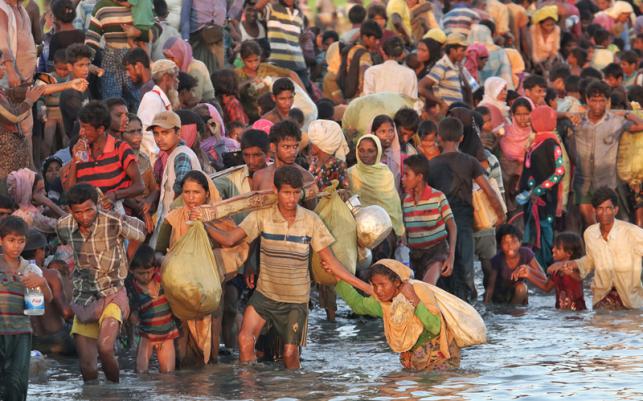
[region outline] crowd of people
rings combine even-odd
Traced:
[[[432,292],[438,287],[469,303],[528,305],[529,287],[556,292],[555,308],[586,310],[582,281],[591,275],[592,309],[642,309],[641,259],[643,252],[643,126],[643,3],[605,0],[458,0],[350,0],[340,7],[331,0],[318,0],[313,10],[305,0],[0,0],[0,360],[0,395],[5,401],[26,399],[30,351],[77,356],[84,381],[98,379],[97,359],[108,381],[119,382],[116,344],[136,342],[136,371],[146,373],[155,354],[161,373],[215,362],[219,353],[238,349],[241,363],[264,358],[282,359],[287,369],[300,367],[300,348],[305,344],[311,293],[316,293],[329,321],[335,320],[337,294],[357,313],[383,318],[386,338],[406,369],[429,370],[458,366],[460,350]],[[233,272],[219,270],[222,297],[216,310],[198,319],[179,319],[165,292],[161,272],[163,260],[197,224],[202,221],[213,250],[241,256]],[[390,234],[371,249],[355,249],[350,267],[332,246],[341,228],[328,225],[317,213],[325,193],[338,193],[344,201],[357,194],[363,206],[378,205],[390,218]],[[276,200],[265,207],[249,207],[223,221],[215,216],[221,202],[276,193]],[[25,291],[39,288],[45,304],[44,316],[23,315]],[[338,284],[316,284],[309,270],[313,256]],[[474,259],[480,262],[485,294],[478,294],[474,281]]]

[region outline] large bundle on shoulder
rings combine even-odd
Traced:
[[[221,279],[207,233],[202,222],[195,221],[187,233],[170,250],[166,256],[161,268],[162,283],[171,308],[175,316],[182,320],[193,320],[202,318],[214,312],[218,307],[221,300]]]
[[[619,143],[617,159],[617,170],[619,178],[627,183],[633,189],[638,189],[643,181],[643,133],[639,132],[636,133],[624,132],[621,136]],[[638,104],[633,104],[633,107],[636,106],[635,113],[639,118],[643,118],[643,112]]]

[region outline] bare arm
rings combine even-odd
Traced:
[[[62,279],[60,274],[58,271],[51,269],[46,269],[43,273],[47,281],[52,292],[53,299],[53,303],[58,310],[58,312],[62,315],[63,319],[68,320],[73,318],[74,314],[67,301],[65,298],[62,286]]]
[[[488,198],[497,216],[496,226],[498,226],[505,221],[505,214],[500,200],[497,194],[494,190],[490,185],[487,179],[484,175],[481,175],[474,180],[484,192]]]
[[[497,279],[497,271],[493,268],[490,273],[488,283],[486,288],[484,302],[485,304],[491,302],[495,288],[495,284]]]
[[[349,284],[354,287],[359,289],[368,294],[372,294],[372,289],[369,284],[361,280],[346,270],[346,268],[337,259],[330,248],[326,247],[318,252],[324,269],[333,274],[339,279]]]
[[[246,237],[246,233],[242,228],[236,227],[231,230],[223,230],[217,227],[216,228],[216,223],[212,222],[205,223],[206,230],[211,238],[221,245],[225,247],[231,247],[238,243]]]
[[[454,218],[451,218],[446,221],[446,227],[448,235],[449,254],[447,260],[443,264],[441,275],[447,277],[452,274],[455,256],[455,252],[457,237],[457,227]]]

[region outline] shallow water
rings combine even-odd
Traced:
[[[195,371],[182,371],[169,375],[150,374],[139,377],[133,373],[133,356],[121,358],[121,384],[83,384],[76,360],[50,360],[49,381],[37,383],[32,380],[29,390],[29,400],[230,400],[508,400],[512,399],[533,400],[643,400],[643,317],[640,311],[606,312],[565,312],[554,310],[554,296],[531,293],[529,307],[504,308],[476,305],[487,324],[489,343],[463,350],[460,370],[441,373],[410,373],[402,369],[397,356],[387,348],[380,320],[348,319],[348,308],[340,301],[337,323],[325,323],[323,310],[311,310],[308,345],[302,354],[302,369],[294,372],[284,370],[279,365],[266,363],[253,366],[240,366],[233,357],[224,357],[221,363]],[[591,295],[586,290],[586,302],[590,305]]]

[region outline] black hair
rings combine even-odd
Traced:
[[[620,57],[621,61],[625,61],[629,64],[637,64],[638,66],[639,61],[639,57],[637,53],[634,51],[629,50],[631,51],[626,51],[621,54]]]
[[[581,80],[579,76],[571,75],[567,77],[566,77],[564,82],[565,86],[565,90],[567,93],[572,92],[580,92],[580,80]]]
[[[440,121],[438,128],[438,134],[444,141],[451,142],[459,142],[463,136],[463,130],[464,130],[462,122],[458,119],[453,117],[447,117]]]
[[[257,104],[259,107],[261,113],[260,114],[262,115],[266,113],[275,108],[276,104],[270,92],[267,92],[263,94],[257,99]]]
[[[449,55],[452,49],[453,50],[458,50],[456,49],[466,47],[459,44],[446,44],[444,47],[444,54]]]
[[[0,208],[4,209],[8,209],[14,211],[18,208],[18,207],[14,200],[10,197],[0,194]]]
[[[408,129],[412,131],[416,132],[420,123],[420,119],[416,111],[410,108],[405,107],[397,111],[394,116],[394,122],[397,127]]]
[[[512,236],[516,238],[520,241],[522,241],[523,235],[519,228],[513,225],[509,224],[501,224],[496,230],[496,242],[499,248],[501,242],[504,237],[508,235]]]
[[[593,78],[598,80],[602,80],[603,77],[601,72],[598,70],[592,67],[586,67],[581,70],[580,77],[583,78]]]
[[[98,204],[98,192],[94,186],[90,184],[85,183],[81,183],[75,185],[71,188],[65,193],[65,203],[70,206],[74,205],[78,205],[90,200],[95,204]]]
[[[205,191],[205,192],[209,194],[209,185],[208,180],[205,174],[198,170],[192,170],[186,174],[181,182],[181,187],[183,187],[186,182],[190,181],[195,182],[201,186]]]
[[[332,30],[327,31],[323,32],[322,37],[322,42],[326,42],[329,39],[333,39],[333,42],[336,42],[340,40],[339,36],[337,32]]]
[[[506,100],[507,104],[511,104],[517,99],[522,96],[516,91],[511,89],[507,91],[507,95]]]
[[[625,43],[623,39],[619,37],[614,37],[612,41],[612,44],[618,48],[620,50],[621,50],[625,48]]]
[[[128,120],[129,122],[136,121],[137,121],[142,124],[142,122],[138,115],[134,113],[128,112],[127,114]]]
[[[37,249],[27,250],[23,250],[23,251],[20,256],[24,259],[27,260],[31,260],[36,259],[36,253],[37,253],[39,249],[44,249],[42,248],[35,248]]]
[[[640,104],[638,105],[643,105],[643,87],[639,85],[635,85],[630,88],[627,94],[628,101],[631,102],[637,102]]]
[[[524,98],[519,98],[512,104],[511,109],[511,114],[515,114],[518,107],[523,107],[527,108],[530,113],[533,109],[532,106],[528,99]]]
[[[66,50],[64,49],[57,49],[55,53],[54,54],[53,59],[54,65],[58,63],[67,63]]]
[[[366,9],[362,6],[358,4],[357,4],[352,7],[351,8],[348,13],[348,17],[349,21],[353,24],[361,24],[366,18],[367,13]]]
[[[134,66],[137,63],[141,63],[145,69],[150,69],[150,59],[146,51],[139,47],[135,47],[128,50],[124,56],[122,61],[124,66],[130,65]]]
[[[205,123],[203,119],[199,114],[191,110],[183,109],[181,110],[177,110],[176,113],[179,117],[181,122],[181,125],[184,126],[188,125],[195,124],[200,137],[205,131]]]
[[[552,88],[547,88],[544,100],[545,100],[545,102],[548,106],[552,107],[550,103],[551,102],[556,100],[558,96],[557,97],[557,92]]]
[[[217,96],[229,95],[238,96],[238,81],[236,73],[230,69],[219,69],[211,74],[211,81],[213,84],[214,89]]]
[[[301,131],[298,125],[294,122],[290,120],[284,120],[273,125],[270,130],[269,137],[271,143],[277,145],[283,140],[289,138],[294,138],[297,142],[301,142]]]
[[[393,119],[389,116],[385,114],[380,114],[373,119],[371,126],[371,132],[374,133],[379,127],[385,123],[389,123],[394,126],[395,123]]]
[[[373,275],[381,275],[385,277],[394,283],[397,282],[401,282],[399,275],[389,268],[382,264],[376,263],[369,268],[367,272],[367,281],[371,282]]]
[[[53,15],[55,19],[64,23],[72,23],[76,16],[76,13],[74,3],[70,0],[55,0],[51,6],[51,10]]]
[[[493,37],[495,36],[496,28],[496,24],[491,20],[486,19],[481,21],[480,20],[479,24],[485,26],[490,29],[491,35]]]
[[[246,40],[241,43],[240,49],[239,53],[242,60],[255,55],[261,57],[263,53],[262,49],[258,42],[251,40]]]
[[[604,67],[602,71],[605,78],[611,77],[616,79],[623,78],[624,74],[622,67],[617,63],[611,63]]]
[[[477,104],[481,102],[484,96],[484,88],[485,87],[481,86],[474,91],[472,95],[474,104]]]
[[[418,127],[418,135],[421,139],[429,135],[433,134],[437,134],[437,126],[434,122],[430,120],[426,120],[421,122]]]
[[[443,55],[443,51],[441,43],[431,38],[427,38],[419,40],[429,49],[429,59],[427,64],[431,66],[435,64]]]
[[[389,57],[394,59],[398,59],[404,52],[404,43],[402,39],[398,36],[393,36],[385,41],[382,47],[385,54]]]
[[[360,37],[374,37],[378,39],[382,39],[382,30],[380,26],[375,21],[371,20],[367,20],[362,23],[360,29]]]
[[[260,130],[254,129],[247,129],[243,134],[241,138],[240,144],[241,150],[253,147],[257,147],[261,149],[264,153],[268,153],[270,146],[270,141],[268,137],[265,132]]]
[[[179,71],[178,80],[179,78],[178,91],[180,92],[184,90],[188,90],[189,91],[198,86],[198,81],[193,76],[188,73],[181,71]]]
[[[317,103],[318,115],[318,119],[333,120],[334,114],[334,104],[332,100],[325,98],[321,98]]]
[[[416,174],[422,174],[424,182],[428,185],[429,175],[429,162],[427,158],[420,154],[412,155],[406,158],[403,163],[405,166]]]
[[[229,121],[227,125],[226,123],[226,132],[230,132],[238,128],[245,128],[246,126],[245,124],[237,120],[231,120],[233,121]]]
[[[166,18],[169,14],[169,10],[167,4],[165,0],[153,0],[153,6],[154,14],[160,18]]]
[[[276,97],[277,96],[281,93],[285,91],[295,92],[295,88],[293,82],[288,78],[279,78],[273,83],[272,90],[272,95]]]
[[[530,90],[537,86],[542,88],[545,89],[547,88],[547,83],[545,79],[545,78],[540,75],[531,74],[533,75],[529,75],[524,81],[523,84],[523,88],[527,90],[527,89]]]
[[[368,11],[368,19],[374,20],[373,19],[378,16],[383,17],[387,22],[388,20],[388,16],[386,12],[386,8],[383,5],[379,4],[371,4],[368,8],[367,13]]]
[[[602,186],[595,190],[592,196],[591,201],[592,206],[595,208],[603,203],[608,200],[610,200],[614,206],[618,206],[618,198],[616,192],[612,189],[606,186]]]
[[[289,118],[295,122],[300,126],[302,126],[304,122],[305,118],[303,111],[298,108],[293,107],[289,110],[288,114],[288,118]]]
[[[153,248],[145,244],[143,244],[138,247],[130,263],[130,270],[135,270],[139,268],[147,269],[151,268],[156,267],[156,263],[155,252]]]
[[[109,110],[101,101],[93,100],[82,106],[78,113],[78,119],[80,122],[90,124],[93,128],[98,128],[102,127],[106,129],[110,126],[111,119]]]
[[[560,66],[556,67],[550,72],[549,77],[550,82],[552,82],[558,79],[563,79],[563,80],[568,76],[570,76],[571,72],[569,68],[566,66]]]
[[[90,61],[92,58],[92,51],[90,47],[84,44],[80,43],[74,43],[68,47],[65,51],[67,63],[72,64],[76,63],[78,61],[83,58],[88,58]]]
[[[0,222],[0,238],[3,238],[10,234],[27,237],[28,231],[29,229],[27,224],[22,218],[14,216],[9,216]]]
[[[611,91],[609,86],[605,82],[601,81],[592,81],[587,87],[585,91],[585,100],[595,96],[602,96],[608,99],[610,98],[610,93]]]
[[[282,166],[275,171],[274,176],[274,184],[278,191],[280,190],[283,185],[290,185],[292,188],[299,189],[303,188],[304,184],[303,180],[303,176],[301,172],[298,167],[294,166]]]
[[[579,66],[582,67],[586,64],[587,60],[587,51],[579,47],[578,47],[571,50],[571,55],[573,55],[577,60]]]
[[[582,240],[580,236],[576,233],[572,232],[562,232],[557,235],[554,240],[554,246],[560,248],[566,252],[570,254],[570,260],[578,259],[583,256],[584,252]]]
[[[123,106],[127,107],[127,103],[126,102],[123,98],[119,97],[112,97],[104,100],[105,105],[110,112],[116,106]]]
[[[605,46],[609,39],[610,35],[610,33],[606,30],[602,28],[599,28],[594,31],[591,35],[591,36],[594,41],[595,45],[600,46]]]
[[[616,87],[611,90],[610,97],[610,107],[614,109],[627,109],[627,96],[624,87]]]
[[[479,106],[475,108],[474,111],[478,113],[482,116],[490,115],[491,113],[490,109],[488,107],[484,106]]]

